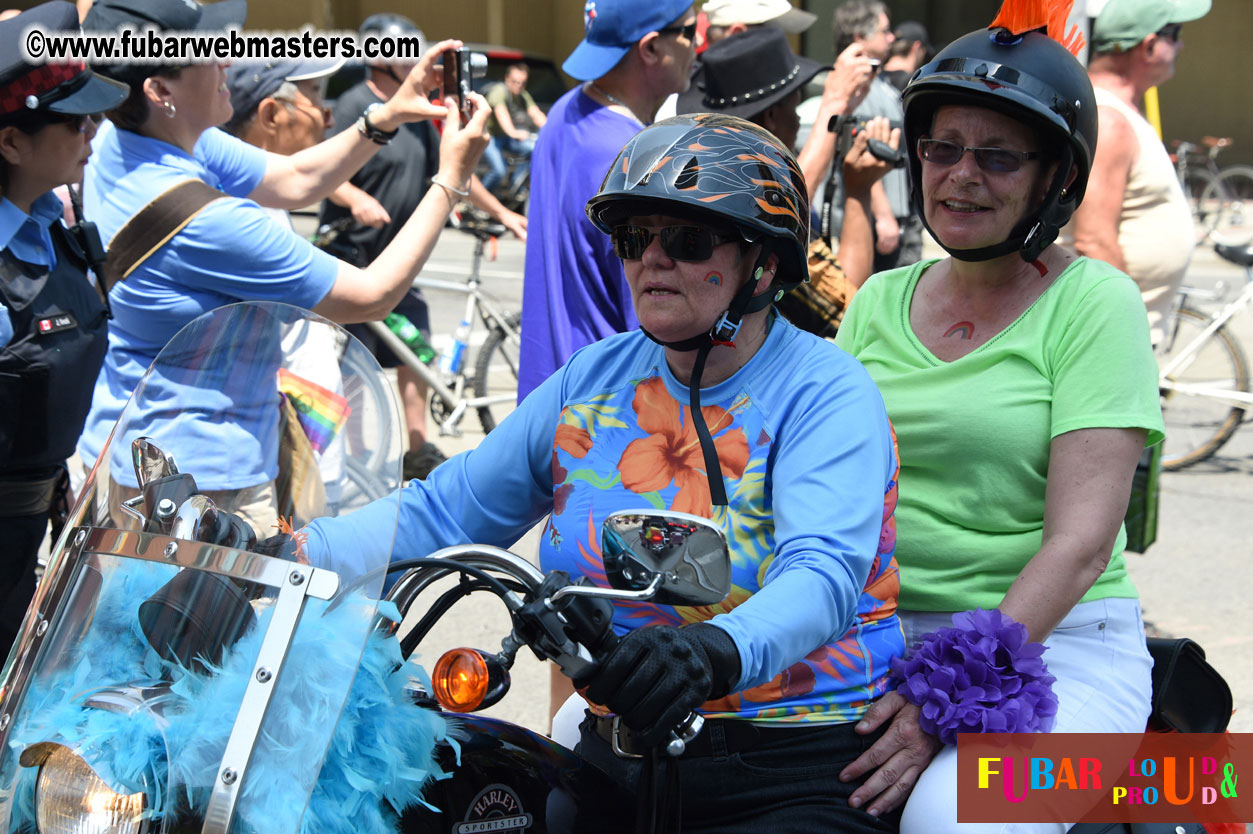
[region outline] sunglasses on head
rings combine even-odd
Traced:
[[[716,245],[743,240],[737,235],[719,233],[701,226],[687,225],[666,226],[655,230],[647,227],[635,225],[619,225],[612,230],[611,239],[616,256],[624,260],[640,259],[655,237],[660,238],[662,250],[672,260],[698,262],[710,258]]]
[[[696,36],[698,24],[695,20],[690,23],[682,25],[667,27],[656,30],[659,34],[666,34],[675,33],[680,34],[686,39],[690,41],[694,41]]]
[[[1039,152],[1025,152],[993,147],[970,147],[943,140],[923,138],[918,140],[917,147],[918,154],[923,160],[939,166],[947,167],[955,165],[968,150],[972,153],[979,168],[988,173],[1010,173],[1018,170],[1024,162],[1041,157]]]
[[[1182,24],[1178,23],[1171,23],[1164,26],[1155,33],[1160,37],[1177,43],[1181,35]]]

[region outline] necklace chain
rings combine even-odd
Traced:
[[[635,118],[639,121],[638,117],[630,106],[598,85],[595,81],[589,81],[588,85],[612,104],[623,108]]]

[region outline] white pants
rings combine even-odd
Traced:
[[[1060,703],[1053,732],[1143,732],[1150,710],[1152,660],[1147,652],[1139,600],[1111,598],[1078,604],[1044,642],[1049,647],[1043,657],[1050,673],[1058,679],[1053,687]],[[945,746],[922,774],[903,811],[900,829],[902,834],[1062,834],[1070,826],[1056,823],[957,824],[957,758],[955,746]],[[911,645],[924,634],[952,624],[950,613],[901,612],[907,645]]]
[[[579,726],[583,719],[586,711],[587,703],[577,692],[567,698],[554,716],[552,724],[551,739],[555,742],[572,750],[579,742],[581,735]]]

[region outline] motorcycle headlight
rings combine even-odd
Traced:
[[[122,795],[110,790],[85,761],[66,747],[57,745],[48,754],[41,765],[37,781],[35,799],[37,827],[40,834],[142,834],[148,829],[144,814],[144,793]]]

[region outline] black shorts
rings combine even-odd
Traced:
[[[428,306],[419,288],[411,287],[393,312],[404,316],[419,329],[422,334],[429,342],[431,337]],[[346,325],[347,330],[362,342],[374,355],[383,368],[395,368],[402,364],[397,357],[370,328],[363,324]]]

